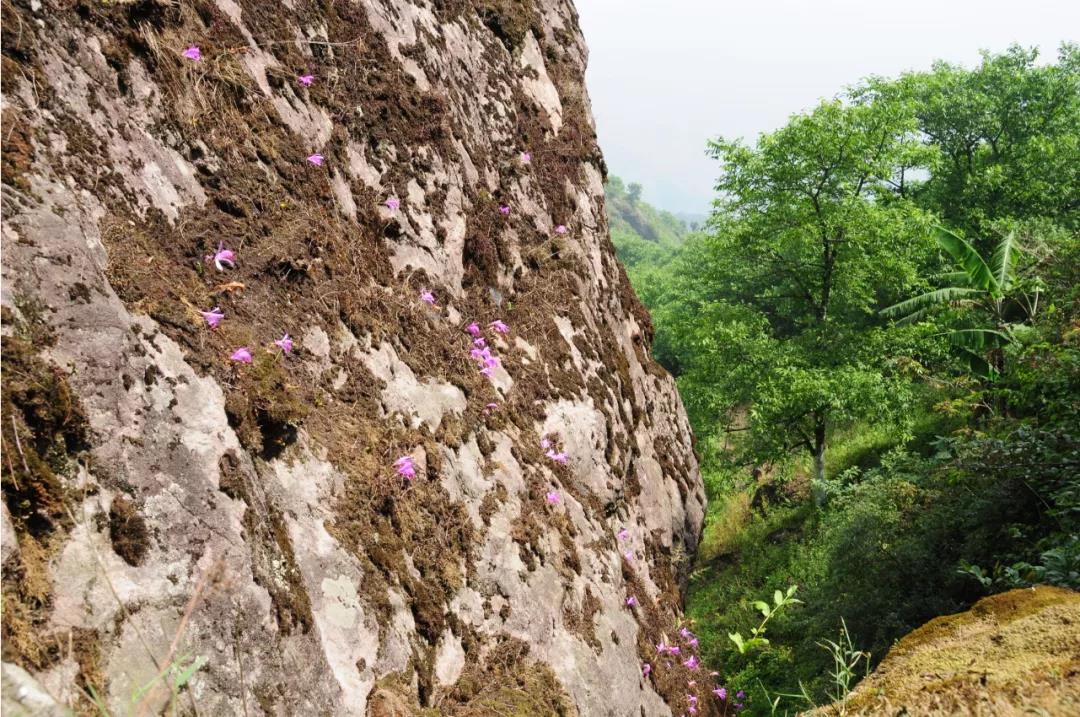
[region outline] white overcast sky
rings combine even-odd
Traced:
[[[786,118],[870,74],[890,76],[909,69],[926,69],[935,58],[968,65],[978,62],[980,48],[1001,51],[1012,43],[1040,47],[1043,60],[1053,59],[1062,40],[1080,41],[1080,0],[787,0],[575,0],[590,53],[587,81],[601,144],[611,173],[644,184],[644,199],[671,211],[707,212],[718,164],[704,155],[706,140],[716,136],[753,138],[784,123]]]

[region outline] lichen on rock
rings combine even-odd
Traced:
[[[871,675],[857,686],[846,702],[815,710],[814,715],[867,715],[892,714],[945,715],[978,715],[1075,714],[1080,712],[1080,640],[1072,626],[1080,620],[1080,595],[1070,590],[1046,586],[1009,591],[981,599],[967,612],[935,618],[900,640]]]

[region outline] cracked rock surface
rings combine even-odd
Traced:
[[[3,1],[3,669],[5,714],[96,714],[91,689],[117,714],[158,712],[173,699],[162,683],[142,695],[139,688],[198,659],[201,664],[177,698],[177,712],[206,715],[671,714],[676,687],[641,677],[641,663],[679,623],[682,591],[702,527],[704,496],[688,424],[673,381],[650,357],[651,323],[615,258],[603,210],[603,167],[583,82],[587,54],[573,6],[562,0],[373,0],[334,2],[227,0],[109,2]],[[471,357],[473,321],[498,363],[487,378]],[[235,266],[219,272],[209,260],[220,244],[236,252]],[[564,466],[544,456],[543,438],[568,455]],[[399,477],[393,462],[413,458],[415,480]],[[296,343],[288,356],[272,343],[287,331]],[[225,318],[212,330],[201,315],[215,306]],[[250,365],[228,360],[243,345],[254,355]],[[511,327],[506,335],[488,328],[497,319]],[[202,59],[182,56],[194,44]]]

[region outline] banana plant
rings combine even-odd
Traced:
[[[921,320],[934,306],[947,305],[968,308],[981,318],[981,326],[958,328],[947,331],[950,343],[962,352],[973,372],[989,380],[997,379],[1002,369],[1002,348],[1018,341],[1017,330],[1037,312],[1041,286],[1038,278],[1022,282],[1016,267],[1016,258],[1020,252],[1016,232],[1008,232],[1000,240],[987,261],[967,240],[940,226],[935,228],[936,241],[952,258],[958,269],[935,277],[947,285],[893,305],[880,312],[885,316],[897,318],[897,324],[910,324]],[[1023,316],[1021,322],[1011,321],[1018,313]]]

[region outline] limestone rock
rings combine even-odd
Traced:
[[[574,9],[567,0],[370,0],[328,3],[228,1],[144,2],[6,3],[3,12],[3,274],[4,448],[4,473],[4,672],[38,708],[93,713],[89,687],[117,714],[161,711],[173,698],[161,679],[192,671],[175,708],[202,714],[502,714],[665,715],[669,699],[640,675],[640,662],[680,617],[681,592],[701,528],[705,501],[687,421],[672,380],[650,358],[651,324],[615,258],[603,210],[603,166],[583,85],[586,51]],[[497,363],[486,378],[470,354],[475,321]],[[570,458],[563,467],[539,448],[544,435],[557,439]],[[411,455],[418,475],[404,481],[392,464]],[[218,245],[235,252],[235,267],[213,265]],[[272,343],[287,331],[297,343],[289,356]],[[215,306],[225,318],[212,330],[201,313]],[[251,350],[251,364],[229,361],[239,346]],[[488,327],[497,319],[511,327],[505,336]],[[642,608],[624,605],[631,585]]]

